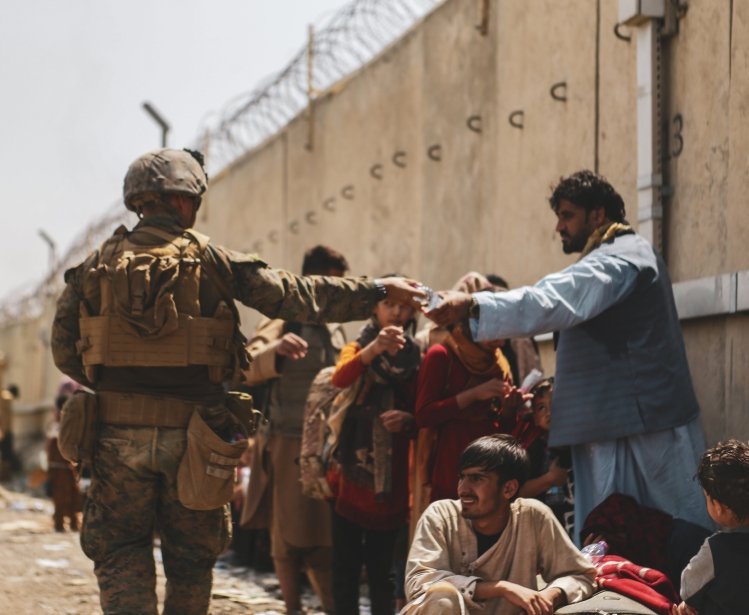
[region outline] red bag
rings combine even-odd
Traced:
[[[672,605],[678,603],[680,600],[671,582],[665,574],[658,570],[637,565],[621,557],[614,555],[605,555],[596,566],[597,570],[596,581],[601,588],[617,592],[645,605],[662,615],[669,615]]]

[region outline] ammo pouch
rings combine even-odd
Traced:
[[[58,448],[65,459],[77,465],[84,463],[89,465],[92,463],[97,433],[97,402],[95,394],[78,390],[70,397],[62,408],[58,440]]]
[[[178,468],[177,479],[177,489],[179,501],[187,508],[194,510],[210,510],[218,508],[229,502],[233,494],[235,478],[235,469],[248,446],[247,439],[243,438],[235,442],[227,442],[214,432],[204,420],[199,411],[195,411],[192,415],[187,430],[186,450]]]
[[[261,412],[253,407],[254,403],[253,396],[245,392],[231,391],[226,393],[225,402],[228,409],[237,421],[242,427],[246,436],[251,436],[255,434],[260,424],[264,424],[269,421]]]

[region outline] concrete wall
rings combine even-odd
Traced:
[[[320,97],[315,103],[312,148],[307,114],[297,117],[287,128],[213,179],[198,226],[220,243],[242,250],[256,251],[272,265],[299,271],[303,250],[317,243],[329,243],[347,255],[353,274],[408,273],[437,288],[449,287],[466,270],[500,273],[514,285],[526,284],[573,261],[562,254],[546,199],[557,178],[581,168],[596,168],[613,182],[626,201],[631,222],[637,227],[637,205],[635,44],[614,36],[619,4],[613,0],[505,0],[492,2],[488,36],[479,34],[480,1],[449,0],[367,66]],[[749,213],[745,205],[749,184],[749,90],[749,4],[692,0],[677,35],[664,42],[664,177],[672,193],[665,203],[665,253],[675,283],[749,268]],[[709,441],[732,435],[749,438],[747,391],[749,316],[742,314],[695,319],[683,323],[689,356]],[[544,345],[546,370],[553,371],[553,351]],[[522,110],[522,129],[509,124],[510,115]],[[245,328],[250,332],[258,316],[245,310]],[[0,349],[15,334],[0,331]],[[567,100],[554,100],[549,89],[560,83],[555,92]],[[19,353],[23,344],[10,343]]]

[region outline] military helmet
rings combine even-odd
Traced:
[[[128,209],[137,213],[137,209],[134,203],[139,195],[158,193],[186,194],[195,197],[199,203],[201,195],[207,190],[207,176],[202,166],[202,155],[185,150],[165,149],[159,149],[145,154],[136,159],[130,166],[124,180],[123,191],[124,202]]]

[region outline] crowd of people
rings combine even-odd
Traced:
[[[301,613],[301,577],[305,572],[326,613],[358,615],[360,579],[366,579],[372,615],[462,613],[478,608],[489,614],[550,614],[558,606],[586,599],[605,576],[579,548],[591,544],[634,565],[654,567],[652,552],[669,575],[664,588],[642,590],[648,604],[661,613],[732,613],[740,592],[722,593],[737,577],[721,576],[744,561],[743,541],[749,521],[749,447],[735,440],[706,452],[669,277],[660,255],[627,224],[623,199],[603,177],[585,170],[562,179],[549,198],[565,253],[582,253],[578,262],[529,286],[512,289],[498,275],[469,272],[432,304],[430,288],[395,272],[375,279],[346,277],[347,258],[326,245],[307,251],[300,276],[272,268],[257,257],[224,249],[192,229],[207,181],[199,153],[161,149],[136,159],[125,178],[124,203],[142,218],[132,232],[122,227],[81,265],[67,272],[53,327],[52,348],[59,369],[92,392],[98,425],[95,451],[72,460],[91,467],[91,486],[85,501],[81,543],[95,564],[104,612],[154,613],[152,545],[154,530],[160,534],[167,581],[165,613],[206,613],[209,605],[212,566],[229,541],[231,525],[225,504],[234,494],[236,529],[267,529],[272,559],[288,613]],[[660,521],[646,535],[653,549],[599,520],[625,504]],[[555,377],[544,375],[533,336],[555,331]],[[235,299],[265,314],[251,341],[241,335]],[[309,497],[301,469],[308,461],[309,437],[319,444],[317,497]],[[236,390],[241,382],[265,417],[255,434]],[[354,341],[346,342],[338,322],[367,319]],[[232,477],[249,475],[243,497],[237,497]],[[714,522],[731,529],[707,538]],[[607,588],[630,587],[606,577]],[[694,479],[697,467],[707,506]]]

